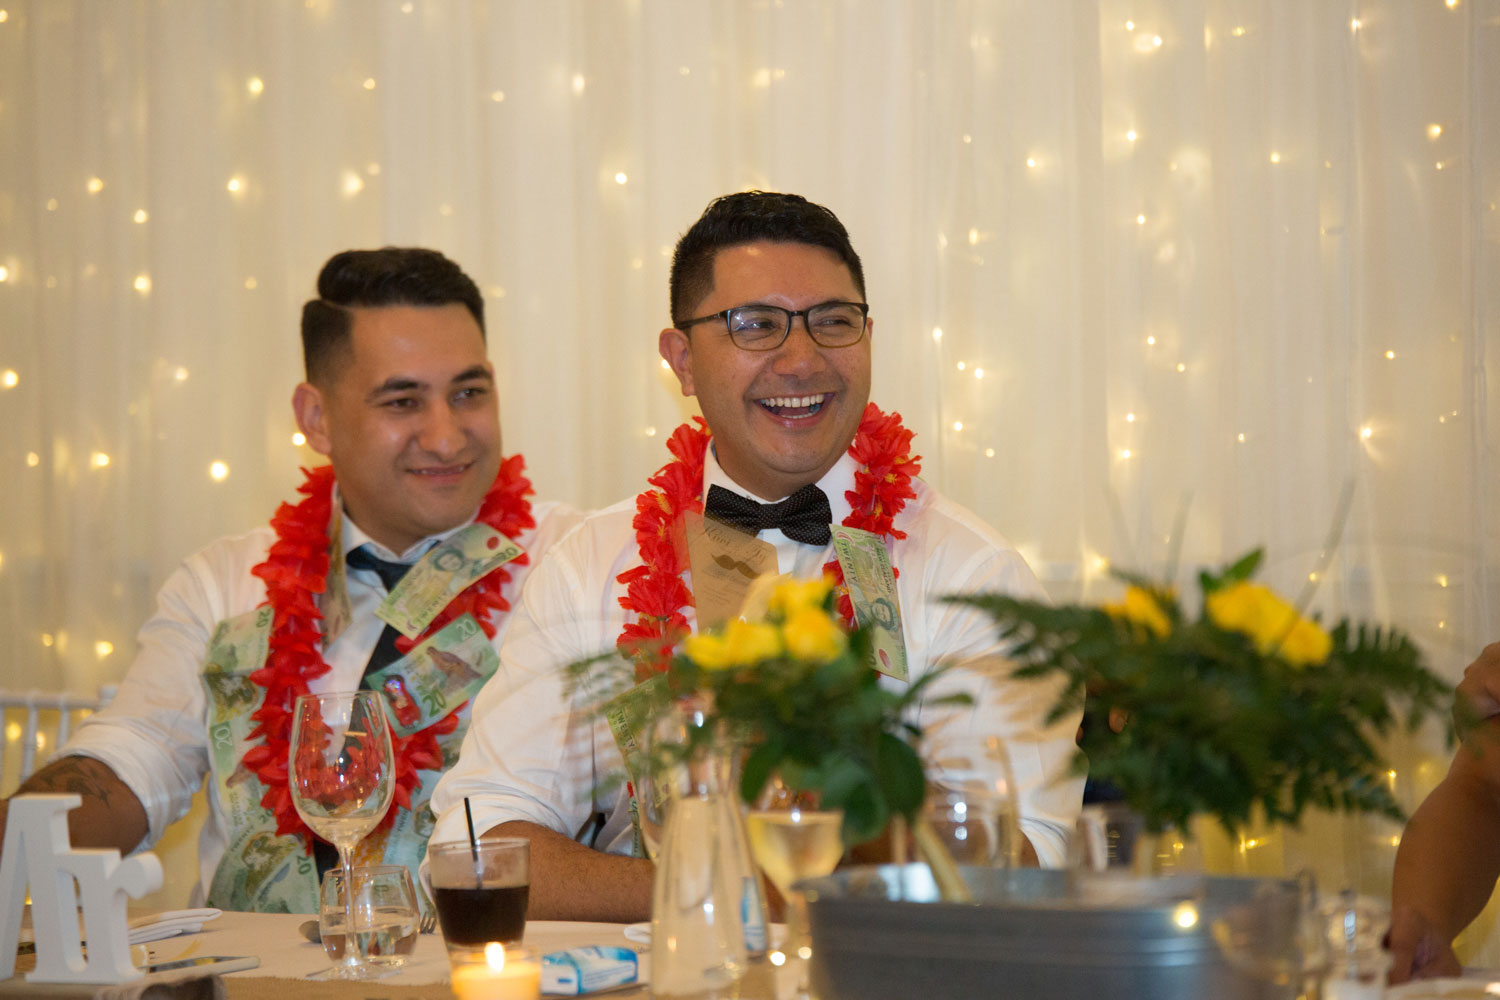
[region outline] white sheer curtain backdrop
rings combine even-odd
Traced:
[[[557,0],[268,0],[264,2],[0,0],[0,685],[89,691],[122,675],[156,588],[182,556],[215,536],[263,522],[316,456],[293,443],[289,393],[301,373],[296,321],[320,263],[342,247],[414,242],[455,257],[485,288],[508,447],[525,451],[540,494],[598,506],[634,491],[664,457],[664,436],[690,412],[656,357],[670,245],[713,195],[752,186],[801,192],[837,211],[865,258],[875,327],[875,398],[917,428],[926,477],[1010,535],[1058,598],[1107,595],[1106,563],[1161,572],[1179,546],[1183,571],[1265,545],[1268,582],[1296,594],[1319,573],[1314,608],[1382,619],[1410,630],[1451,678],[1500,630],[1499,402],[1485,393],[1500,356],[1500,0],[944,0]],[[1373,824],[1331,824],[1316,835],[1340,845],[1338,879],[1383,889],[1393,831]],[[1430,736],[1403,748],[1394,781],[1411,803],[1442,773],[1447,752]]]

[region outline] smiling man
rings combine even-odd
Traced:
[[[1010,678],[993,627],[980,615],[939,601],[941,594],[986,590],[1037,598],[1042,591],[1019,554],[988,526],[914,477],[919,462],[898,417],[869,404],[872,332],[862,267],[842,224],[830,211],[795,195],[747,192],[715,200],[678,243],[671,270],[671,326],[659,334],[659,352],[706,418],[707,432],[685,424],[668,440],[672,458],[640,495],[592,515],[554,549],[531,581],[502,652],[502,668],[479,695],[460,759],[434,792],[438,841],[463,837],[465,796],[480,830],[528,837],[531,844],[530,916],[539,919],[638,920],[648,916],[653,868],[640,846],[615,737],[596,711],[568,692],[567,665],[606,650],[658,639],[675,643],[709,613],[709,590],[730,587],[746,560],[805,580],[828,572],[899,616],[890,650],[881,649],[882,683],[902,686],[942,661],[961,665],[935,684],[970,691],[978,700],[973,711],[923,714],[944,756],[976,765],[978,754],[1007,758],[1028,859],[1057,865],[1077,813],[1082,781],[1066,777],[1077,718],[1045,723],[1056,689]],[[757,536],[735,542],[733,557],[706,544],[700,513]],[[637,664],[638,679],[652,670],[648,659]]]
[[[425,851],[430,795],[445,762],[451,762],[468,723],[467,702],[498,662],[490,642],[457,643],[476,623],[498,645],[532,562],[580,516],[558,503],[531,504],[521,456],[503,459],[493,367],[487,359],[482,300],[475,284],[457,265],[432,249],[392,248],[340,253],[327,262],[301,318],[306,379],[293,393],[293,410],[308,445],[331,463],[309,472],[297,504],[283,504],[268,527],[214,543],[188,559],[167,581],[113,705],[86,720],[54,761],[22,786],[22,792],[76,791],[84,804],[69,816],[73,845],[133,850],[151,845],[186,809],[207,774],[212,808],[200,841],[200,897],[222,908],[316,913],[319,873],[337,861],[333,848],[313,838],[290,804],[285,782],[291,708],[297,695],[369,688],[385,693],[397,721],[398,793],[389,820],[359,848],[360,863],[417,864]],[[421,682],[442,696],[419,704],[408,695]]]

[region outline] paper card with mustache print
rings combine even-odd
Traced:
[[[476,521],[438,544],[410,569],[376,611],[377,616],[409,638],[418,637],[450,601],[475,581],[522,554],[521,547],[490,526]]]
[[[832,540],[845,580],[857,623],[872,629],[874,665],[877,670],[899,680],[906,680],[909,672],[895,578],[883,538],[873,533],[836,524],[832,529]]]
[[[776,550],[772,544],[701,513],[687,512],[683,517],[689,555],[692,588],[697,612],[698,632],[720,627],[739,613],[752,582],[763,574],[777,572]]]

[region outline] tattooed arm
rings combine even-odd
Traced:
[[[16,794],[50,792],[79,794],[82,805],[68,815],[72,847],[101,848],[117,848],[123,855],[135,849],[148,833],[147,815],[136,795],[120,780],[109,766],[93,758],[84,756],[65,756],[39,771],[20,786]],[[2,833],[8,809],[8,802],[0,802],[0,831]]]

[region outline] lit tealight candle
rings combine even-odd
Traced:
[[[509,951],[499,942],[491,942],[484,947],[484,962],[457,964],[452,967],[451,987],[458,1000],[537,1000],[540,996],[541,965],[526,949],[513,947]]]

